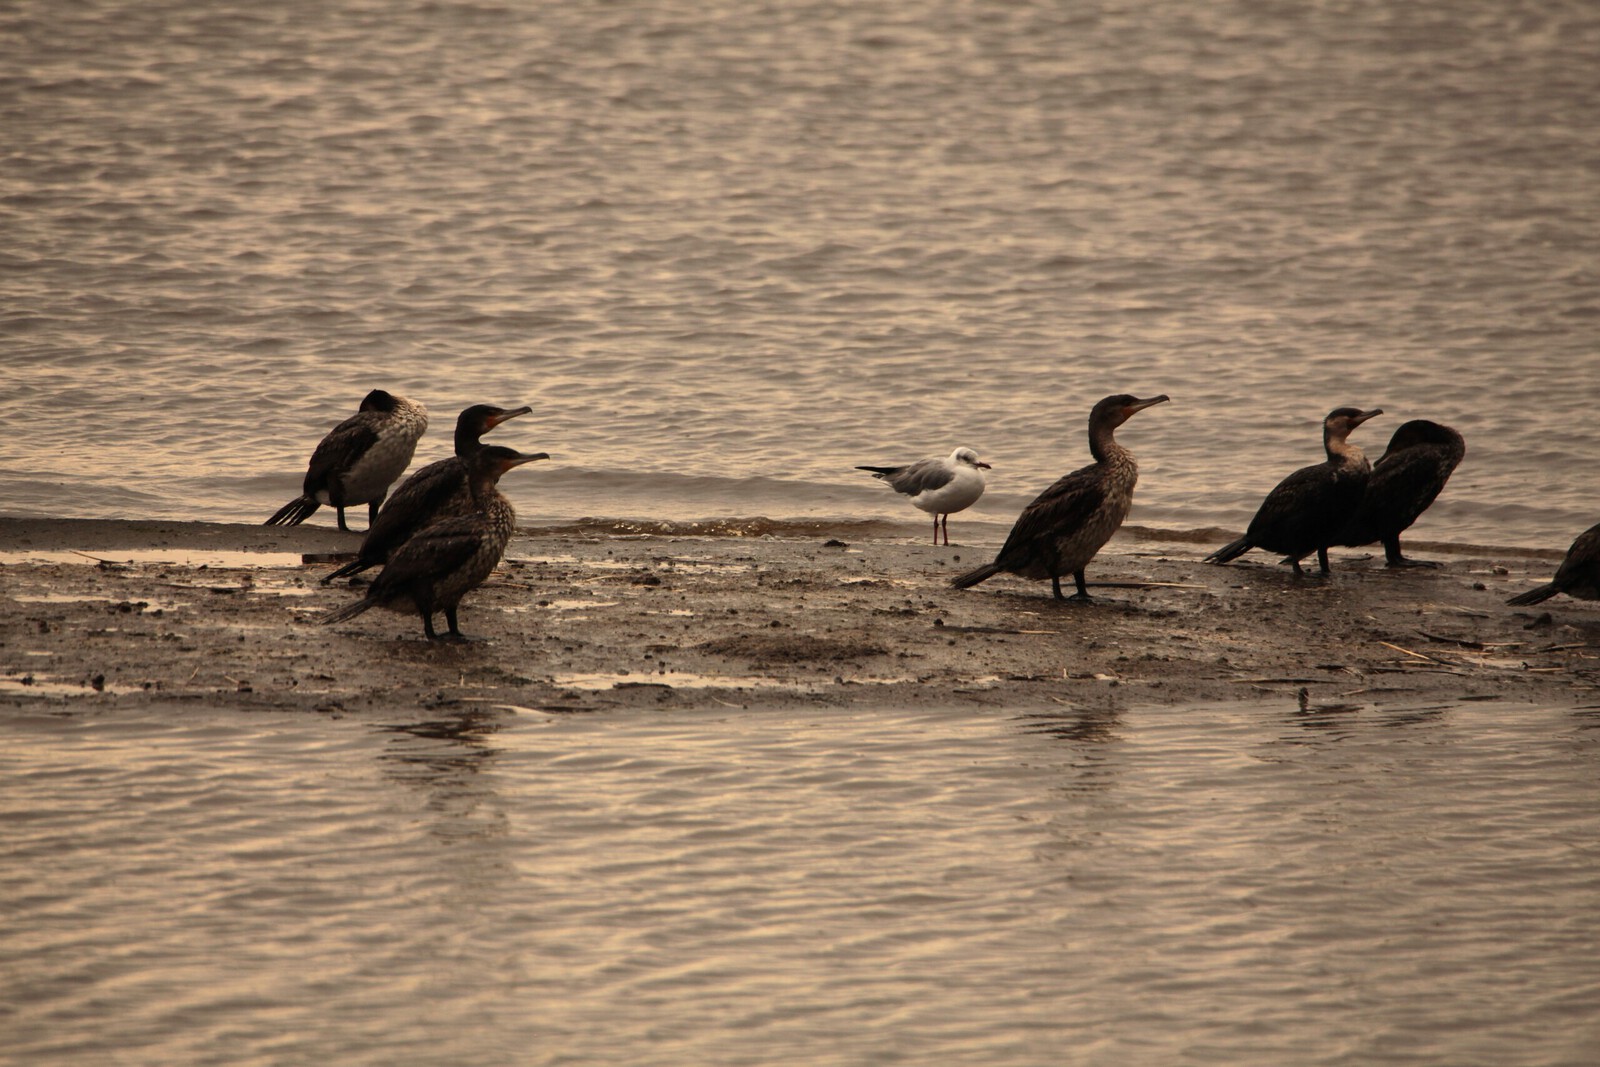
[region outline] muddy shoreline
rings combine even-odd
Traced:
[[[360,536],[318,526],[281,529],[232,524],[0,518],[0,701],[11,706],[62,706],[82,710],[144,704],[335,713],[477,705],[550,712],[635,707],[972,705],[976,708],[1092,707],[1271,699],[1317,707],[1357,704],[1421,705],[1493,698],[1561,706],[1600,704],[1600,606],[1562,597],[1530,610],[1507,607],[1504,598],[1549,578],[1561,554],[1408,544],[1410,553],[1441,561],[1439,570],[1388,571],[1379,552],[1336,552],[1333,577],[1300,579],[1260,553],[1223,568],[1199,562],[1214,544],[1133,529],[1119,534],[1089,569],[1094,603],[1055,603],[1047,585],[1002,576],[964,593],[948,588],[949,577],[993,555],[994,545],[935,547],[906,538],[847,541],[824,536],[708,536],[693,530],[626,535],[586,526],[520,530],[497,574],[461,607],[468,644],[428,644],[415,617],[376,611],[332,627],[316,620],[358,593],[317,581],[334,565],[300,561],[352,551]]]

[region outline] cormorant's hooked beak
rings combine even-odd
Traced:
[[[544,452],[537,453],[517,453],[513,455],[499,457],[499,469],[502,474],[514,468],[530,462],[549,459],[549,454]]]
[[[1166,395],[1162,394],[1149,399],[1137,400],[1133,403],[1127,406],[1126,411],[1129,416],[1147,408],[1161,403],[1168,402],[1170,398]]]
[[[521,415],[531,413],[531,407],[523,406],[515,409],[504,410],[499,413],[486,419],[486,429],[492,429],[504,422]]]
[[[1383,409],[1373,409],[1369,411],[1363,412],[1349,420],[1352,427],[1358,426],[1373,417],[1383,414]]]

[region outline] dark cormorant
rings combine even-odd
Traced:
[[[1464,438],[1455,429],[1427,420],[1411,420],[1399,426],[1383,454],[1374,464],[1361,504],[1334,544],[1357,547],[1381,541],[1384,545],[1387,567],[1413,566],[1434,567],[1437,563],[1407,559],[1402,553],[1399,538],[1434,501],[1465,454]]]
[[[443,611],[448,627],[448,638],[464,640],[457,621],[457,606],[464,595],[481,584],[495,568],[514,529],[515,515],[511,504],[496,488],[497,481],[509,469],[538,458],[538,454],[524,454],[498,446],[484,446],[468,457],[469,485],[474,503],[472,512],[437,521],[413,535],[393,555],[368,588],[362,600],[323,616],[322,623],[343,622],[375,607],[417,611],[422,617],[426,638],[438,640],[433,624],[433,613]]]
[[[532,411],[528,406],[511,409],[479,404],[463,410],[456,421],[453,456],[438,460],[414,472],[390,495],[366,533],[355,560],[344,565],[320,580],[324,584],[386,562],[392,553],[415,532],[437,520],[468,512],[473,505],[467,477],[467,459],[482,446],[480,437],[504,422]],[[549,458],[546,453],[537,453],[536,460]]]
[[[1530,605],[1540,603],[1560,593],[1584,600],[1600,600],[1600,523],[1577,536],[1551,582],[1513,597],[1506,602],[1513,605]]]
[[[963,447],[955,449],[947,458],[926,458],[904,466],[859,466],[855,469],[871,472],[877,478],[886,482],[898,493],[908,496],[913,506],[934,516],[934,544],[938,544],[942,515],[945,542],[948,546],[948,515],[971,506],[983,495],[986,483],[983,471],[990,469],[990,465],[981,461],[973,449]]]
[[[1365,412],[1345,406],[1331,411],[1323,421],[1323,438],[1327,461],[1297,470],[1278,484],[1266,497],[1243,536],[1206,557],[1206,562],[1225,563],[1256,547],[1284,554],[1297,576],[1304,575],[1299,560],[1315,550],[1322,573],[1329,573],[1327,548],[1333,544],[1363,497],[1372,467],[1360,449],[1346,441],[1349,434],[1362,423],[1383,412],[1380,408]]]
[[[341,422],[321,440],[310,459],[301,496],[289,502],[266,521],[265,525],[299,525],[325,503],[337,509],[338,529],[348,532],[344,509],[364,503],[369,505],[369,529],[390,486],[405,471],[428,424],[427,412],[421,404],[376,388],[362,400],[357,414]]]
[[[1078,588],[1074,599],[1089,599],[1084,576],[1086,565],[1122,524],[1130,508],[1138,471],[1133,455],[1114,441],[1113,431],[1138,411],[1169,400],[1165,394],[1146,400],[1123,394],[1104,398],[1094,406],[1089,419],[1089,448],[1096,462],[1062,477],[1022,511],[995,561],[958,576],[951,583],[957,588],[968,588],[1004,571],[1032,580],[1051,579],[1054,598],[1063,600],[1060,577],[1071,573]]]

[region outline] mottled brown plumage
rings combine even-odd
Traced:
[[[1128,394],[1108,396],[1095,405],[1089,420],[1089,443],[1095,462],[1060,478],[1022,511],[995,561],[962,574],[951,582],[957,588],[969,588],[1003,571],[1034,580],[1050,579],[1055,599],[1064,599],[1059,578],[1071,574],[1078,588],[1074,599],[1089,599],[1084,572],[1088,563],[1119,528],[1129,510],[1139,470],[1132,454],[1115,442],[1113,431],[1138,411],[1170,399],[1164,395],[1142,400]]]
[[[323,584],[382,564],[415,533],[438,520],[469,513],[474,506],[467,473],[470,457],[483,446],[480,437],[505,421],[530,412],[529,406],[507,409],[489,405],[474,405],[461,412],[456,423],[453,455],[426,465],[409,476],[388,498],[369,527],[355,559],[322,578]],[[535,459],[549,458],[546,453],[537,453]]]
[[[515,517],[511,503],[495,487],[504,472],[538,457],[491,445],[478,450],[469,460],[469,483],[475,507],[470,513],[440,520],[417,532],[399,548],[371,584],[362,600],[324,616],[322,623],[345,621],[377,606],[402,611],[413,608],[421,615],[427,639],[438,640],[432,621],[435,612],[444,612],[450,639],[465,639],[458,626],[457,608],[463,596],[483,582],[497,565],[513,532]]]
[[[303,494],[282,507],[263,523],[267,525],[300,525],[325,503],[336,508],[338,529],[348,531],[344,509],[366,503],[369,507],[369,529],[389,489],[411,462],[417,443],[428,427],[427,411],[421,404],[377,388],[366,395],[357,413],[334,427],[314,449],[303,482]]]

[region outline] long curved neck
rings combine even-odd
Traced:
[[[474,424],[458,425],[455,430],[454,441],[454,452],[456,456],[466,457],[481,446],[481,436],[484,431],[480,425]]]
[[[1115,426],[1108,421],[1091,425],[1089,436],[1090,451],[1095,460],[1103,464],[1125,459],[1130,457],[1130,453],[1116,442],[1114,438]]]
[[[498,474],[479,471],[471,473],[469,477],[469,490],[474,501],[480,508],[484,507],[492,501],[501,496],[497,490]]]
[[[1324,436],[1325,451],[1329,459],[1337,464],[1349,466],[1361,466],[1366,464],[1366,457],[1360,448],[1348,442],[1346,436],[1325,429]]]

